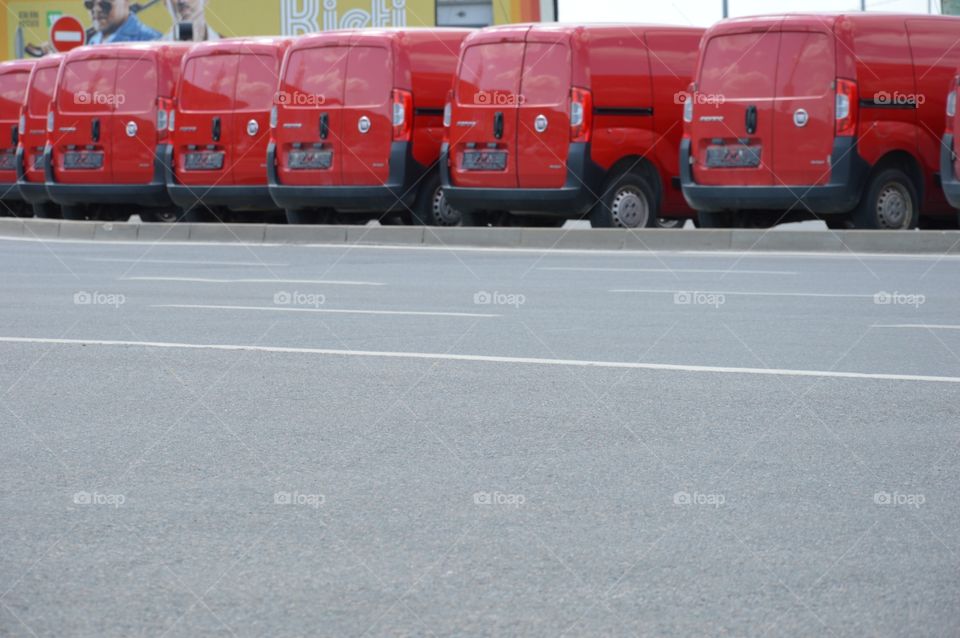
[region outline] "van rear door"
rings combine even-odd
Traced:
[[[16,137],[15,132],[18,126],[20,108],[23,102],[30,73],[28,69],[19,69],[0,76],[0,131],[0,171],[11,171],[11,175],[2,180],[10,183],[16,180],[16,164],[15,160],[16,148],[14,141]]]
[[[463,187],[515,188],[519,185],[517,147],[518,109],[526,37],[529,27],[506,31],[498,41],[473,43],[463,51],[456,81],[450,136],[450,178],[453,185]]]
[[[233,182],[238,185],[256,185],[266,183],[266,151],[269,138],[269,114],[276,91],[280,63],[276,55],[267,54],[241,53],[238,57],[233,120],[231,137],[234,145],[231,153],[233,160]]]
[[[700,185],[773,185],[775,181],[772,165],[777,63],[781,36],[780,32],[767,29],[742,33],[720,34],[710,39],[704,52],[695,99],[693,121],[690,128],[695,161],[693,167],[694,179]]]
[[[343,94],[349,48],[345,46],[327,46],[291,50],[278,93],[278,126],[274,133],[277,146],[277,165],[279,183],[287,185],[322,186],[335,186],[340,184],[342,157],[346,152],[341,142]]]
[[[177,175],[181,183],[187,185],[229,185],[233,183],[231,172],[232,153],[228,147],[229,141],[228,133],[234,126],[232,113],[237,69],[237,54],[215,52],[209,55],[190,57],[186,63],[180,87],[179,102],[175,119],[176,130],[174,155]],[[200,197],[203,192],[198,192],[195,196]]]
[[[26,154],[26,179],[31,182],[44,182],[43,167],[43,155],[46,138],[46,116],[52,100],[59,68],[57,65],[47,65],[36,69],[29,86],[26,104],[26,129],[23,141]]]
[[[107,158],[112,152],[114,129],[112,119],[117,98],[116,89],[117,59],[88,58],[69,61],[64,67],[56,101],[54,132],[50,134],[54,147],[54,174],[56,181],[63,183],[111,183],[113,176],[111,168],[113,164]]]
[[[113,174],[112,183],[123,184],[149,183],[153,179],[158,140],[157,135],[157,104],[159,80],[156,59],[152,54],[138,58],[122,58],[117,61],[117,100],[112,120],[113,147],[110,154]]]
[[[393,61],[390,49],[385,46],[354,45],[350,49],[347,63],[342,118],[342,185],[382,185],[388,181],[390,169],[389,162],[393,135],[392,112],[392,91],[394,87]],[[403,194],[397,193],[398,198]]]
[[[518,183],[521,188],[558,188],[564,185],[567,174],[566,165],[570,140],[570,127],[569,104],[571,89],[571,53],[567,34],[548,31],[530,31],[525,48],[518,105],[517,145]]]
[[[828,183],[831,174],[830,163],[836,127],[835,111],[836,93],[835,89],[836,71],[834,39],[830,33],[813,31],[781,32],[779,60],[776,78],[776,100],[773,121],[775,139],[772,157],[772,165],[777,185],[820,185]]]

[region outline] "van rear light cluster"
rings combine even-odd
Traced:
[[[444,107],[443,114],[443,126],[446,128],[450,128],[452,124],[452,104],[449,102],[447,102]]]
[[[21,110],[18,122],[18,133],[20,137],[24,136],[26,132],[26,116],[22,108]]]
[[[410,141],[413,127],[413,97],[411,93],[403,90],[395,89],[393,93],[392,119],[393,129],[393,137],[394,141]]]
[[[836,84],[836,137],[855,137],[858,119],[859,101],[858,86],[853,80],[837,79]]]
[[[276,129],[278,125],[279,116],[278,111],[278,107],[279,106],[275,105],[271,108],[269,120],[269,125],[271,129]]]
[[[55,125],[54,117],[54,113],[51,109],[47,114],[47,118],[46,127],[48,133],[54,133],[54,123]]]
[[[954,122],[957,112],[958,90],[960,90],[960,77],[955,76],[952,81],[949,94],[947,95],[946,110],[947,119],[946,126],[946,131],[952,133],[954,128]]]
[[[573,88],[571,92],[570,114],[571,142],[585,143],[590,141],[592,122],[593,109],[591,92],[587,90],[579,88]]]
[[[156,124],[158,139],[161,140],[166,139],[170,131],[170,115],[174,107],[173,100],[166,98],[157,98],[157,120]]]

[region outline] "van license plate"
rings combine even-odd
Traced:
[[[64,156],[64,167],[67,169],[73,169],[94,170],[102,168],[104,160],[103,152],[97,151],[67,151]]]
[[[712,168],[753,168],[760,165],[762,150],[762,145],[732,145],[730,146],[710,146],[707,150],[706,166]]]
[[[290,169],[295,170],[311,169],[320,170],[329,169],[332,165],[332,151],[291,151],[288,155],[288,165]]]
[[[0,170],[15,170],[16,166],[16,156],[13,154],[2,154],[0,157]]]
[[[190,152],[185,155],[185,170],[222,170],[224,163],[224,152]]]
[[[463,156],[462,167],[464,170],[487,171],[502,171],[506,169],[507,161],[507,153],[502,151],[465,151]]]

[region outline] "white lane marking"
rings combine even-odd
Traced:
[[[960,330],[960,325],[944,325],[922,324],[890,324],[886,325],[874,325],[873,328],[892,329],[921,329],[944,330]]]
[[[359,286],[385,286],[386,284],[377,282],[338,280],[283,279],[273,278],[211,278],[189,277],[153,276],[132,276],[119,279],[123,281],[144,281],[169,282],[214,283],[220,284],[225,283],[268,283],[272,284],[279,283],[300,284]]]
[[[249,345],[201,344],[135,341],[0,337],[0,343],[11,343],[98,346],[118,346],[191,350],[246,351],[269,353],[297,354],[418,360],[518,364],[588,368],[636,369],[641,370],[679,372],[732,374],[865,380],[900,381],[960,384],[960,377],[805,370],[728,367],[605,361],[575,360],[432,353],[350,350],[259,346]]]
[[[102,257],[98,258],[79,258],[84,261],[106,263],[139,263],[160,264],[181,265],[246,266],[287,267],[291,265],[288,263],[274,263],[250,261],[227,261],[205,260],[189,260],[155,259],[115,258]]]
[[[697,290],[698,293],[732,296],[790,297],[813,298],[855,298],[874,299],[876,294],[851,294],[829,293],[799,293],[777,292],[737,291],[729,291]],[[690,292],[690,290],[632,289],[613,289],[608,292],[615,293],[663,294],[677,294]]]
[[[463,313],[451,312],[370,310],[352,309],[335,309],[321,308],[244,306],[220,305],[170,304],[158,304],[149,306],[153,308],[182,309],[198,309],[244,311],[293,312],[364,315],[423,316],[479,318],[497,318],[503,316],[498,314]]]
[[[548,271],[594,272],[655,273],[683,273],[706,274],[729,274],[795,276],[799,272],[791,271],[753,270],[705,269],[671,268],[618,268],[596,267],[541,267],[537,270]]]

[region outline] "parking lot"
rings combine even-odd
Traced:
[[[851,254],[609,252],[329,246],[179,245],[0,240],[0,548],[0,636],[587,635],[957,635],[956,581],[960,560],[960,430],[960,262],[957,257]]]

